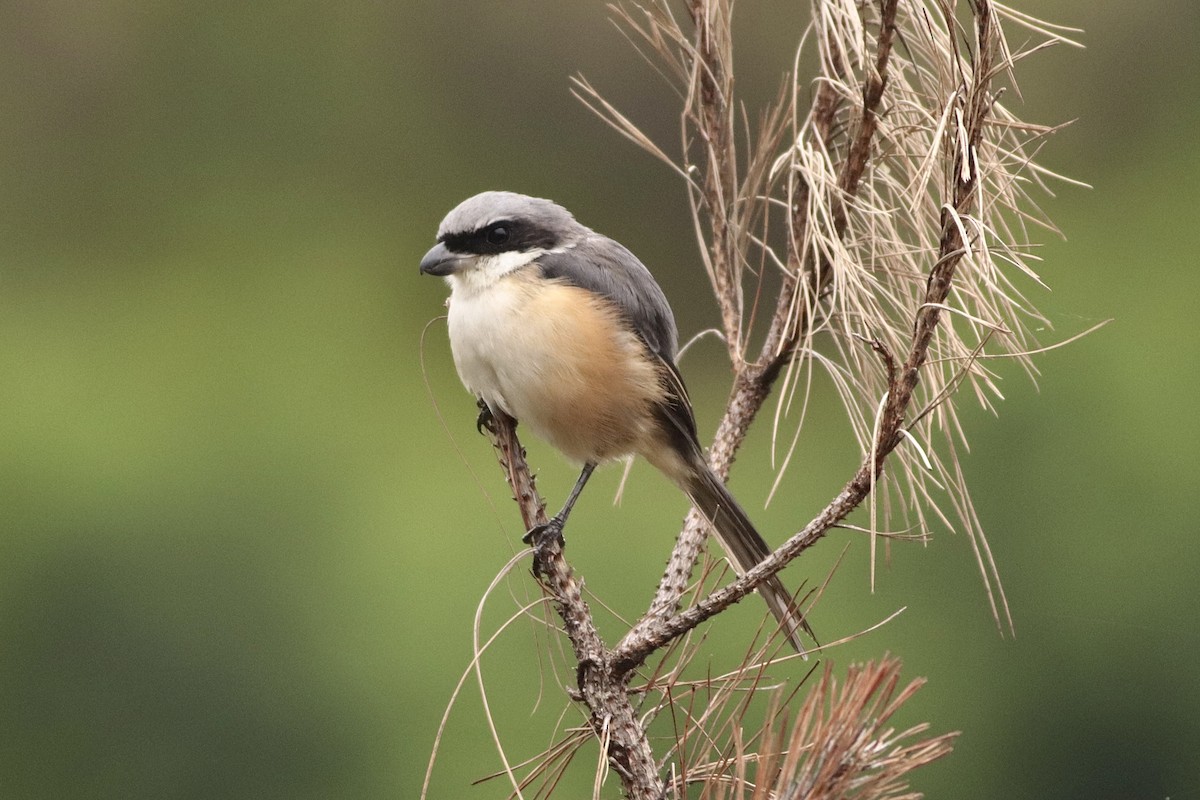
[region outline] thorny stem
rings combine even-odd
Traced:
[[[993,101],[990,91],[993,55],[992,13],[990,3],[980,0],[976,5],[976,16],[978,49],[972,84],[963,103],[966,135],[954,154],[952,205],[942,207],[938,258],[928,277],[924,302],[918,310],[910,352],[889,394],[889,400],[878,442],[881,455],[887,455],[899,442],[903,417],[919,379],[919,370],[923,366],[958,264],[967,251],[968,243],[963,240],[963,219],[973,210],[979,179],[977,157],[986,117]]]
[[[628,686],[630,672],[613,668],[610,654],[595,627],[590,609],[582,596],[581,587],[563,553],[561,541],[551,537],[534,549],[533,572],[552,599],[573,649],[577,664],[577,685],[581,698],[589,710],[589,722],[598,740],[607,742],[607,757],[612,768],[621,776],[627,796],[636,800],[659,800],[664,795],[664,788],[645,732],[630,701]],[[522,447],[517,437],[515,423],[508,415],[497,414],[486,427],[527,529],[546,523],[545,506],[538,493]]]
[[[860,505],[870,492],[872,481],[869,464],[864,464],[852,479],[825,509],[802,530],[767,558],[733,582],[716,591],[700,602],[680,613],[653,626],[636,626],[619,644],[612,656],[614,666],[621,670],[633,670],[643,662],[651,653],[752,593],[757,585],[778,572],[797,556],[821,538],[834,526]]]
[[[721,479],[726,480],[737,452],[782,371],[812,327],[810,312],[816,306],[803,302],[805,296],[817,302],[832,280],[833,270],[824,257],[803,247],[808,235],[809,186],[801,182],[797,196],[790,199],[791,206],[787,269],[777,297],[776,308],[756,362],[735,359],[734,386],[708,455],[710,465]],[[895,20],[899,0],[885,0],[881,10],[881,23],[873,72],[863,85],[863,111],[838,183],[844,196],[833,196],[835,231],[842,237],[847,225],[846,199],[855,196],[870,158],[871,145],[878,123],[878,111],[887,82],[888,68],[896,31]],[[626,638],[625,643],[643,633],[638,630],[675,613],[708,532],[708,522],[694,509],[687,516],[646,617]],[[839,101],[830,81],[820,82],[812,102],[813,127],[823,149],[829,149]],[[719,197],[710,197],[708,206],[715,214],[722,208]],[[831,49],[839,46],[832,33],[826,38]],[[804,293],[798,293],[798,274],[806,284]],[[723,310],[731,304],[718,292]],[[838,70],[843,60],[834,57],[833,66]],[[703,36],[703,29],[698,27],[697,36]]]
[[[652,625],[642,622],[627,634],[613,655],[618,668],[633,669],[658,648],[745,597],[764,580],[777,573],[804,550],[815,543],[866,499],[883,469],[885,460],[903,438],[900,431],[939,319],[939,307],[948,295],[956,266],[965,253],[959,220],[972,209],[978,176],[973,154],[977,151],[990,101],[988,97],[991,71],[993,24],[989,5],[981,0],[977,14],[978,51],[974,83],[966,96],[966,141],[955,157],[953,206],[943,210],[938,258],[930,272],[924,302],[917,313],[909,356],[891,383],[888,402],[873,449],[850,482],[808,525],[752,570],[680,614]]]
[[[693,79],[699,87],[690,94],[685,116],[695,119],[694,127],[704,141],[705,164],[703,194],[711,228],[710,252],[714,292],[719,304],[730,357],[736,366],[742,362],[741,331],[741,311],[739,297],[737,254],[730,213],[737,191],[737,163],[733,155],[735,151],[731,66],[727,61],[729,54],[721,32],[728,32],[728,19],[714,19],[725,7],[702,0],[689,0],[687,8],[695,28],[696,63]]]

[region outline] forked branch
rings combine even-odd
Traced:
[[[762,116],[762,129],[742,154],[734,90],[730,0],[684,0],[691,33],[677,23],[666,0],[647,0],[647,6],[617,7],[617,16],[678,83],[683,97],[683,155],[675,171],[684,178],[706,269],[713,286],[734,371],[732,392],[708,459],[724,479],[750,427],[773,392],[786,408],[804,373],[823,367],[842,398],[863,454],[856,472],[818,514],[757,567],[679,611],[707,533],[707,523],[694,511],[687,519],[650,608],[614,648],[604,644],[559,543],[550,541],[535,550],[533,570],[554,602],[577,662],[578,699],[587,707],[588,723],[630,798],[662,798],[673,783],[665,780],[646,735],[647,699],[635,709],[629,683],[649,658],[742,598],[810,547],[881,490],[900,491],[896,508],[916,514],[922,531],[928,513],[950,522],[931,499],[931,487],[944,487],[974,543],[988,584],[990,560],[955,463],[954,434],[959,428],[948,398],[964,383],[985,397],[993,379],[976,358],[991,343],[1023,363],[1034,348],[1022,317],[1044,324],[991,255],[1036,280],[1026,262],[1025,223],[1033,218],[1019,173],[1030,172],[1042,180],[1025,147],[1050,130],[1021,123],[998,104],[993,81],[1016,61],[1005,44],[990,0],[973,0],[971,28],[960,30],[953,4],[913,2],[882,0],[877,5],[815,0],[812,38],[820,53],[821,73],[802,112],[796,91]],[[489,430],[528,529],[546,520],[511,419],[498,419]],[[742,301],[743,284],[754,265],[778,267],[781,286],[756,357],[746,357],[751,329]],[[662,150],[580,78],[575,91],[609,123],[661,161]],[[946,456],[900,445],[906,439],[927,441],[940,431],[945,437]],[[946,740],[911,750],[916,763],[949,749]],[[870,674],[863,687],[896,678],[890,667]]]

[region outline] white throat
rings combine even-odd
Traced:
[[[448,276],[447,280],[454,292],[476,293],[490,288],[507,275],[528,265],[546,252],[542,247],[526,251],[509,251],[491,255],[482,255],[475,258],[473,264]]]

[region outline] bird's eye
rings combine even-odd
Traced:
[[[508,242],[510,235],[509,230],[506,226],[500,225],[496,225],[489,228],[486,233],[486,239],[489,244],[494,245],[502,245]]]

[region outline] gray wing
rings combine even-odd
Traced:
[[[668,398],[657,410],[665,431],[679,451],[702,459],[693,412],[685,385],[674,362],[678,336],[673,314],[664,293],[647,268],[626,248],[616,241],[595,233],[591,233],[574,246],[559,253],[546,253],[538,259],[543,276],[558,279],[605,297],[611,301],[632,329],[646,344],[660,364],[663,383]]]
[[[599,234],[591,233],[573,246],[561,252],[547,252],[537,260],[546,278],[559,279],[607,298],[615,305],[630,326],[656,354],[672,363],[677,349],[677,330],[671,309],[663,292],[647,268],[626,248],[617,242]]]

